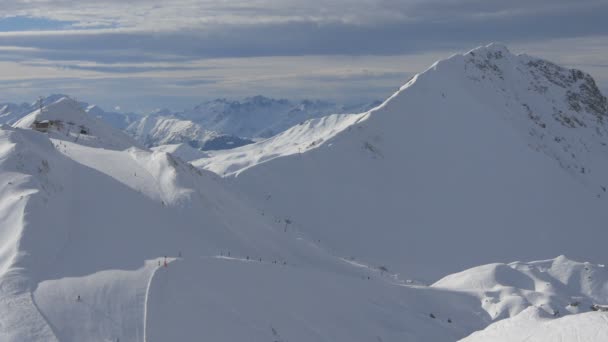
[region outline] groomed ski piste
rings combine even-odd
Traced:
[[[532,114],[521,104],[512,112],[498,108],[491,100],[525,96],[507,71],[540,60],[511,54],[503,46],[492,45],[440,62],[416,77],[382,105],[367,113],[335,116],[309,121],[266,141],[225,152],[215,152],[190,164],[162,149],[148,150],[124,134],[87,115],[70,98],[62,98],[0,130],[0,341],[429,341],[479,341],[508,336],[510,341],[603,340],[608,333],[607,314],[602,305],[608,304],[608,272],[603,264],[606,214],[603,194],[606,99],[595,97],[587,76],[546,65],[531,73],[548,69],[564,86],[548,86],[541,75],[534,79],[542,90],[525,101]],[[580,113],[563,104],[555,114],[544,105],[565,100],[580,105]],[[35,126],[49,119],[51,126]]]

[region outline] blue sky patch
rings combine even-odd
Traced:
[[[13,17],[8,17],[0,19],[0,32],[32,31],[49,30],[55,30],[68,29],[76,22],[72,21],[60,21],[37,17],[19,16],[15,16]]]

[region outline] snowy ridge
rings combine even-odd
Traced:
[[[250,167],[281,157],[299,154],[320,146],[332,137],[355,123],[366,119],[367,113],[362,114],[336,114],[316,119],[312,119],[293,127],[278,135],[255,144],[236,149],[232,151],[222,151],[212,152],[203,158],[192,162],[195,166],[207,169],[222,175],[237,174]]]

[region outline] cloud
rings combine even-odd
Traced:
[[[16,97],[30,85],[33,94],[53,87],[74,89],[84,96],[100,98],[99,91],[121,97],[125,91],[156,102],[174,96],[180,100],[214,96],[276,94],[280,96],[379,97],[399,85],[404,77],[424,68],[436,59],[494,41],[500,41],[569,66],[578,66],[596,76],[600,85],[608,84],[606,48],[608,3],[596,0],[357,0],[232,0],[228,1],[206,0],[135,0],[131,1],[117,0],[4,0],[0,9],[0,21],[0,80],[20,81],[18,90],[8,90]],[[13,26],[2,29],[7,19]]]
[[[561,0],[501,1],[464,0],[456,1],[425,1],[363,0],[356,2],[342,0],[318,1],[270,0],[217,2],[176,0],[167,5],[157,1],[143,1],[129,2],[109,0],[74,2],[69,0],[30,2],[8,0],[6,8],[29,15],[45,15],[51,20],[74,23],[70,30],[11,32],[0,32],[0,46],[20,46],[40,49],[30,56],[57,60],[83,60],[101,62],[168,60],[227,57],[318,55],[322,54],[377,55],[412,53],[436,49],[468,46],[491,41],[525,41],[595,35],[608,33],[608,25],[603,24],[608,13],[608,2],[588,0],[574,2]],[[86,29],[90,26],[113,25],[111,29]]]
[[[75,70],[92,71],[102,73],[134,74],[158,71],[172,71],[195,70],[201,69],[200,67],[172,65],[170,66],[153,66],[131,65],[115,65],[111,64],[101,65],[83,65],[74,63],[70,64],[24,63],[24,65],[37,66],[45,65],[64,70]]]

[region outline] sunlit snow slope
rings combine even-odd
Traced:
[[[338,255],[357,258],[415,278],[434,280],[448,273],[483,263],[520,259],[537,260],[564,254],[582,260],[601,261],[605,258],[606,224],[608,217],[606,190],[608,183],[608,119],[606,99],[598,90],[592,78],[583,72],[563,68],[538,58],[510,53],[504,46],[493,44],[438,62],[411,80],[383,104],[367,113],[312,120],[265,141],[234,150],[217,153],[192,163],[225,176],[236,188],[255,202],[259,209],[312,240],[319,240]]]

